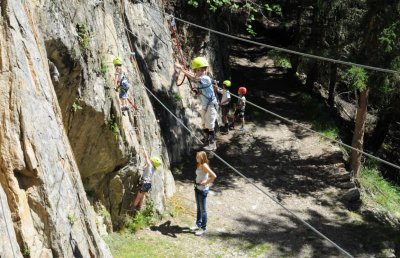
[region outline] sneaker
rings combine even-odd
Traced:
[[[196,225],[192,227],[189,229],[193,232],[195,232],[201,229],[199,226]]]
[[[204,229],[200,229],[196,231],[195,234],[197,236],[201,236],[205,234],[206,230]]]
[[[204,150],[211,151],[215,151],[217,149],[216,144],[216,142],[212,142],[214,143],[211,143],[207,146],[204,147]]]

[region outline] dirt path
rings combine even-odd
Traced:
[[[218,154],[262,189],[300,217],[356,257],[390,257],[391,240],[395,233],[379,224],[355,204],[350,206],[342,201],[341,196],[348,188],[347,176],[337,172],[342,165],[342,153],[339,148],[304,130],[267,115],[256,114],[249,108],[245,132],[235,131],[226,136],[218,135]],[[137,233],[140,239],[156,239],[168,247],[166,252],[159,253],[160,256],[175,257],[346,257],[331,244],[313,232],[256,188],[216,158],[211,158],[211,166],[218,178],[209,194],[208,201],[209,222],[206,235],[198,238],[187,230],[194,224],[196,207],[192,182],[195,168],[195,152],[190,160],[181,167],[173,169],[178,191],[170,204],[175,215],[167,217],[155,226]],[[293,90],[283,87],[278,87],[272,83],[263,96],[259,96],[258,102],[273,111],[308,126],[303,120],[302,112],[293,100]]]

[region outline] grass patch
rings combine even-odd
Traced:
[[[109,246],[112,253],[113,257],[118,258],[148,257],[186,257],[187,253],[179,249],[179,245],[164,241],[160,238],[144,237],[139,238],[132,234],[124,234],[114,233],[104,237],[105,241]]]
[[[269,244],[265,243],[261,243],[257,245],[250,251],[249,257],[266,257],[266,252],[272,250],[272,246]]]
[[[352,211],[348,211],[346,212],[348,217],[351,221],[353,223],[356,225],[361,225],[363,223],[363,219],[361,215]]]
[[[360,178],[359,179],[362,186],[365,190],[362,196],[363,202],[373,206],[380,212],[387,212],[396,218],[400,220],[400,187],[384,179],[376,167],[372,166],[363,166],[361,172]]]
[[[306,115],[310,118],[313,130],[318,131],[326,137],[333,139],[338,139],[339,135],[339,129],[334,120],[331,116],[325,105],[312,97],[310,94],[304,93],[299,93],[296,97],[297,102],[301,105],[306,113]]]

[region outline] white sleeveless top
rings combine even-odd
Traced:
[[[208,173],[204,173],[200,167],[196,169],[196,184],[198,184],[205,180],[208,180],[208,176],[209,177]],[[200,185],[196,185],[196,187],[198,190],[202,190],[202,191],[210,189],[209,188],[209,186]]]

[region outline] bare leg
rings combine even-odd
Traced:
[[[137,195],[134,202],[134,208],[140,210],[141,206],[142,205],[145,194],[144,192],[139,191],[137,194]]]

